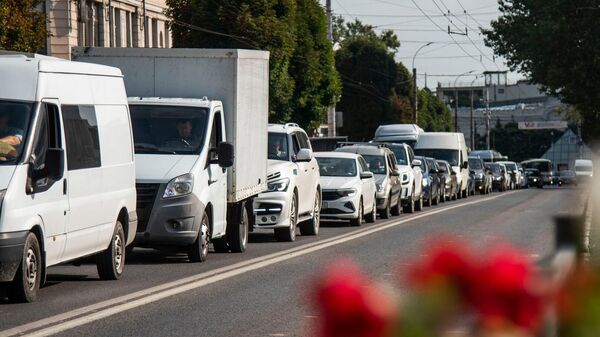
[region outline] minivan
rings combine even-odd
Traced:
[[[456,174],[459,191],[458,198],[467,197],[468,193],[468,183],[469,171],[467,149],[463,133],[439,132],[425,132],[419,136],[419,139],[414,149],[415,154],[419,156],[430,157],[440,160],[444,160],[448,162]]]
[[[124,271],[126,246],[133,241],[137,226],[136,205],[135,174],[131,124],[122,74],[119,69],[103,66],[73,62],[40,56],[9,55],[0,57],[0,167],[0,287],[7,287],[7,293],[13,300],[30,302],[36,299],[40,285],[44,283],[47,267],[95,255],[98,273],[101,279],[119,279]]]

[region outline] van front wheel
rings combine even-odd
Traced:
[[[13,281],[12,282],[9,296],[14,300],[20,302],[32,302],[36,300],[41,281],[42,273],[42,267],[41,252],[37,238],[33,233],[29,233],[25,242],[21,264]]]
[[[121,223],[117,220],[114,232],[109,247],[104,251],[100,253],[96,256],[96,261],[98,273],[101,279],[106,280],[116,280],[122,277],[125,264],[125,240],[124,231]]]
[[[188,255],[190,262],[202,262],[206,261],[208,253],[209,239],[209,232],[210,224],[208,216],[206,213],[204,213],[200,226],[199,232],[196,240],[189,248]]]

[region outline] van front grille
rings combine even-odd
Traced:
[[[136,184],[137,200],[138,227],[137,230],[139,232],[145,232],[147,227],[152,208],[153,205],[160,187],[160,184]]]

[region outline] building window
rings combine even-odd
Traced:
[[[165,24],[165,48],[170,48],[170,28],[168,24],[166,22]]]
[[[122,39],[121,10],[119,9],[115,9],[114,12],[114,16],[115,36],[115,47],[122,47]]]
[[[105,19],[103,4],[97,4],[96,6],[94,23],[95,25],[95,46],[105,47],[105,27],[104,23]]]
[[[156,48],[157,47],[159,46],[158,41],[158,20],[156,19],[152,19],[152,47]]]
[[[505,89],[503,88],[498,88],[498,94],[504,94],[505,93]]]
[[[132,46],[135,47],[139,47],[140,45],[140,40],[139,42],[140,34],[140,18],[138,14],[136,13],[132,13]]]
[[[131,19],[132,13],[129,12],[125,12],[126,26],[125,30],[126,38],[126,47],[130,48],[131,46],[132,48],[132,24]]]

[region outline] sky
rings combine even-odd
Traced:
[[[440,81],[446,86],[455,84],[469,85],[484,82],[481,74],[485,71],[509,70],[503,58],[493,56],[493,50],[484,45],[483,38],[479,31],[479,27],[489,28],[491,21],[500,15],[496,0],[332,0],[332,9],[335,15],[342,15],[346,21],[352,21],[356,18],[375,27],[378,32],[388,28],[394,30],[402,45],[395,56],[397,60],[403,62],[408,69],[412,69],[412,59],[416,51],[428,42],[434,42],[418,53],[415,63],[417,70],[419,87],[424,87],[426,77],[428,87],[434,89]],[[510,84],[524,77],[520,74],[509,71],[508,78]],[[448,25],[452,32],[468,33],[468,35],[448,34]],[[473,72],[466,75],[457,76],[468,72]],[[325,6],[325,0],[319,1]]]

